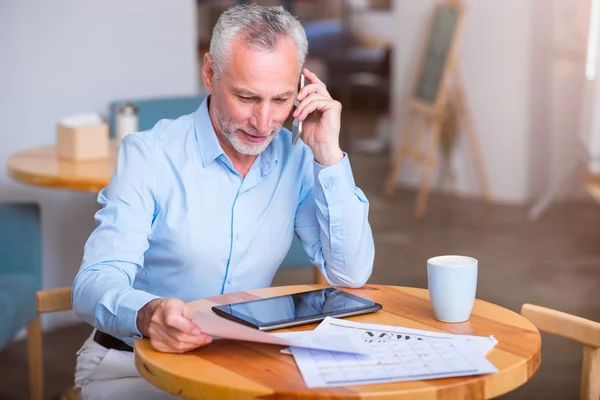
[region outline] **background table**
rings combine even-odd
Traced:
[[[513,390],[528,381],[538,369],[541,358],[541,340],[539,332],[530,322],[518,314],[497,305],[477,300],[470,321],[458,324],[443,324],[434,319],[427,291],[423,289],[375,285],[367,285],[362,289],[343,289],[381,303],[384,307],[381,312],[348,318],[355,321],[400,326],[459,334],[494,335],[500,343],[486,356],[500,371],[495,374],[479,376],[420,381],[327,388],[308,389],[305,384],[292,356],[281,354],[279,346],[226,340],[214,342],[207,346],[185,354],[168,354],[154,351],[148,339],[135,339],[135,351],[136,367],[144,378],[156,386],[173,394],[192,399],[244,399],[257,398],[300,399],[334,398],[405,399],[481,399],[495,397]],[[311,290],[326,286],[316,285],[276,287],[214,297],[192,302],[193,307],[207,310],[214,305]],[[316,323],[287,330],[315,329]]]
[[[7,162],[8,171],[11,177],[20,182],[28,184],[52,188],[82,191],[98,192],[108,184],[116,164],[118,149],[117,143],[112,141],[110,145],[109,158],[89,161],[75,161],[60,159],[57,153],[56,146],[47,146],[23,151],[10,156]]]

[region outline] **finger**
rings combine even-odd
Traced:
[[[187,351],[201,347],[208,344],[212,342],[212,337],[208,335],[203,334],[193,337],[189,340],[176,340],[170,339],[166,344],[173,349],[179,351]]]
[[[193,350],[203,345],[189,344],[181,342],[172,343],[158,340],[151,340],[151,344],[154,349],[158,351],[169,353],[182,353]]]
[[[314,73],[305,67],[302,72],[306,78],[307,78],[310,83],[310,84],[305,86],[305,87],[310,85],[311,84],[316,85],[322,88],[325,93],[328,93],[326,84]]]
[[[335,101],[328,99],[315,99],[310,101],[306,106],[299,116],[297,117],[299,121],[303,121],[312,113],[316,111],[323,113],[327,111],[335,109],[338,103]]]
[[[333,100],[320,97],[317,97],[320,95],[313,95],[313,97],[310,97],[305,100],[303,105],[296,118],[300,121],[304,121],[310,113],[317,111],[324,112],[335,108],[339,106],[338,102]]]
[[[185,333],[172,329],[166,331],[167,336],[170,341],[190,344],[197,345],[202,345],[212,341],[212,336],[202,333],[195,335]]]
[[[324,99],[326,98],[318,93],[312,93],[306,97],[303,101],[299,103],[295,110],[293,114],[294,118],[298,118],[306,107],[312,101],[316,98],[319,98]]]
[[[320,83],[324,84],[318,77],[317,75],[308,69],[307,68],[303,68],[302,72],[308,80],[312,83]]]
[[[299,101],[303,99],[309,95],[313,93],[318,93],[324,96],[325,97],[331,98],[331,96],[324,85],[320,84],[313,84],[311,83],[300,90],[299,95],[298,93],[297,98]]]
[[[150,340],[151,346],[152,344],[153,349],[160,352],[171,353],[175,352],[172,348],[162,341],[151,338]]]
[[[178,340],[168,335],[164,332],[161,333],[163,334],[154,336],[151,340],[152,346],[159,351],[179,353],[192,350],[208,344],[212,342],[212,337],[205,334],[201,334],[197,336],[185,337],[181,338],[185,340]]]
[[[164,352],[173,353],[177,353],[181,352],[183,344],[175,341],[163,330],[155,330],[150,337],[150,341],[153,348],[159,351]]]
[[[187,304],[183,302],[182,303],[182,315],[189,320],[192,320],[195,314],[196,310],[196,309]]]
[[[172,308],[165,310],[164,322],[167,327],[172,328],[187,334],[196,335],[202,333],[199,327],[189,319],[183,316],[183,308]]]
[[[184,303],[184,307],[182,313],[183,317],[190,321],[191,325],[192,326],[193,326],[191,334],[196,335],[200,334],[202,333],[202,329],[195,323],[193,321],[194,316],[196,312],[196,309]]]

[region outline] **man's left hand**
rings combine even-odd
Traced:
[[[312,72],[304,67],[303,72],[309,84],[302,88],[297,96],[299,103],[292,116],[303,122],[302,140],[311,148],[316,162],[324,166],[331,166],[339,161],[344,157],[339,145],[339,137],[341,121],[341,103],[333,99],[327,90],[326,85]]]

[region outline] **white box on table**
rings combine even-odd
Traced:
[[[99,159],[105,159],[109,157],[109,142],[108,125],[95,114],[84,114],[66,118],[59,122],[57,126],[57,146],[59,158],[77,161],[81,161]]]

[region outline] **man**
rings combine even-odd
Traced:
[[[152,130],[127,136],[122,143],[117,167],[109,185],[97,197],[102,208],[96,215],[97,227],[86,243],[82,266],[73,283],[73,306],[77,315],[97,329],[78,353],[76,383],[84,399],[115,398],[163,398],[167,395],[143,380],[135,369],[131,347],[134,337],[149,337],[153,348],[165,352],[184,352],[208,344],[212,339],[191,321],[194,310],[185,302],[219,294],[269,286],[296,233],[309,256],[331,285],[361,287],[371,275],[374,253],[372,234],[368,222],[368,202],[361,190],[355,186],[348,158],[339,147],[341,107],[314,73],[302,69],[309,83],[296,95],[297,84],[307,52],[306,36],[299,22],[280,7],[236,6],[223,14],[215,26],[209,54],[205,54],[202,78],[210,95],[196,112],[173,121],[160,121]],[[293,146],[290,132],[280,128],[292,110],[295,97],[300,102],[292,115],[305,123],[301,141]]]

